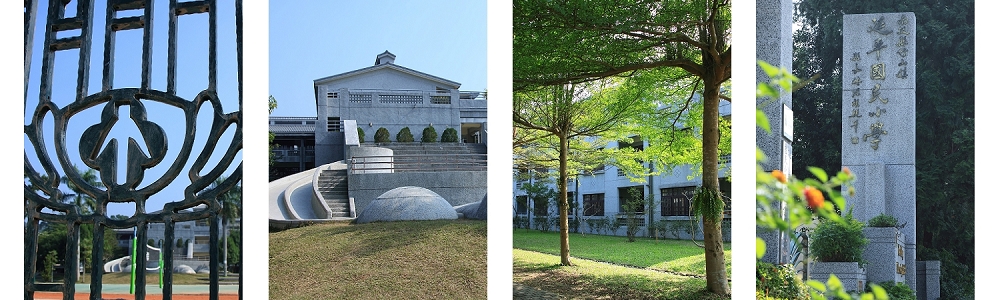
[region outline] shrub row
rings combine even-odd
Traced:
[[[421,142],[428,143],[438,142],[438,136],[436,131],[432,125],[424,129],[422,133]],[[458,142],[458,137],[457,130],[453,128],[447,128],[441,136],[440,142],[445,143],[451,143]],[[408,127],[404,127],[396,134],[396,142],[414,142],[414,138]],[[379,143],[388,143],[390,142],[388,129],[381,127],[376,132],[374,136],[374,142]],[[359,141],[363,143],[365,140],[365,133],[362,128],[358,127],[358,131]]]

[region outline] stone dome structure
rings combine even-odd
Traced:
[[[457,219],[457,212],[446,200],[436,193],[425,188],[410,186],[406,186],[393,189],[384,193],[368,204],[358,216],[356,223],[366,223],[382,221],[425,220]]]

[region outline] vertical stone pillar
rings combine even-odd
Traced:
[[[937,300],[940,296],[940,283],[941,265],[940,261],[918,261],[916,266],[917,280],[917,287],[916,292],[918,300]]]
[[[778,67],[792,69],[792,20],[793,6],[791,0],[756,0],[756,58]],[[765,171],[780,170],[786,174],[791,173],[791,141],[792,135],[791,92],[783,94],[779,99],[757,99],[757,104],[767,116],[772,130],[770,134],[757,127],[756,144],[769,159],[761,165]],[[789,257],[788,249],[790,240],[787,234],[758,228],[757,235],[767,243],[767,251],[761,260],[772,263],[788,263]],[[758,67],[756,76],[757,82],[769,82],[770,78]],[[779,203],[774,208],[785,213],[784,207]]]
[[[906,284],[916,291],[916,272],[903,271],[915,269],[915,54],[915,17],[913,13],[881,13],[873,14],[843,15],[842,115],[842,165],[851,169],[857,177],[855,196],[845,195],[849,208],[853,206],[856,218],[864,222],[881,213],[893,216],[904,225],[900,230],[904,238],[906,266],[900,270],[905,273]]]

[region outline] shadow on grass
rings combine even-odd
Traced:
[[[723,297],[712,295],[706,291],[703,280],[690,279],[672,280],[659,280],[640,275],[630,274],[585,275],[565,271],[561,268],[574,268],[551,265],[547,267],[515,270],[515,277],[525,277],[520,283],[529,286],[555,293],[568,298],[575,299],[581,298],[586,299],[727,299]]]

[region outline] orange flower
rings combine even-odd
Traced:
[[[772,176],[782,183],[786,183],[787,181],[786,177],[781,171],[777,170],[773,170],[771,173]]]
[[[842,167],[842,172],[849,176],[851,175],[851,174],[850,170],[846,167]]]
[[[812,210],[819,207],[825,202],[824,197],[821,191],[815,188],[810,186],[806,186],[804,190],[804,194],[808,205]]]

